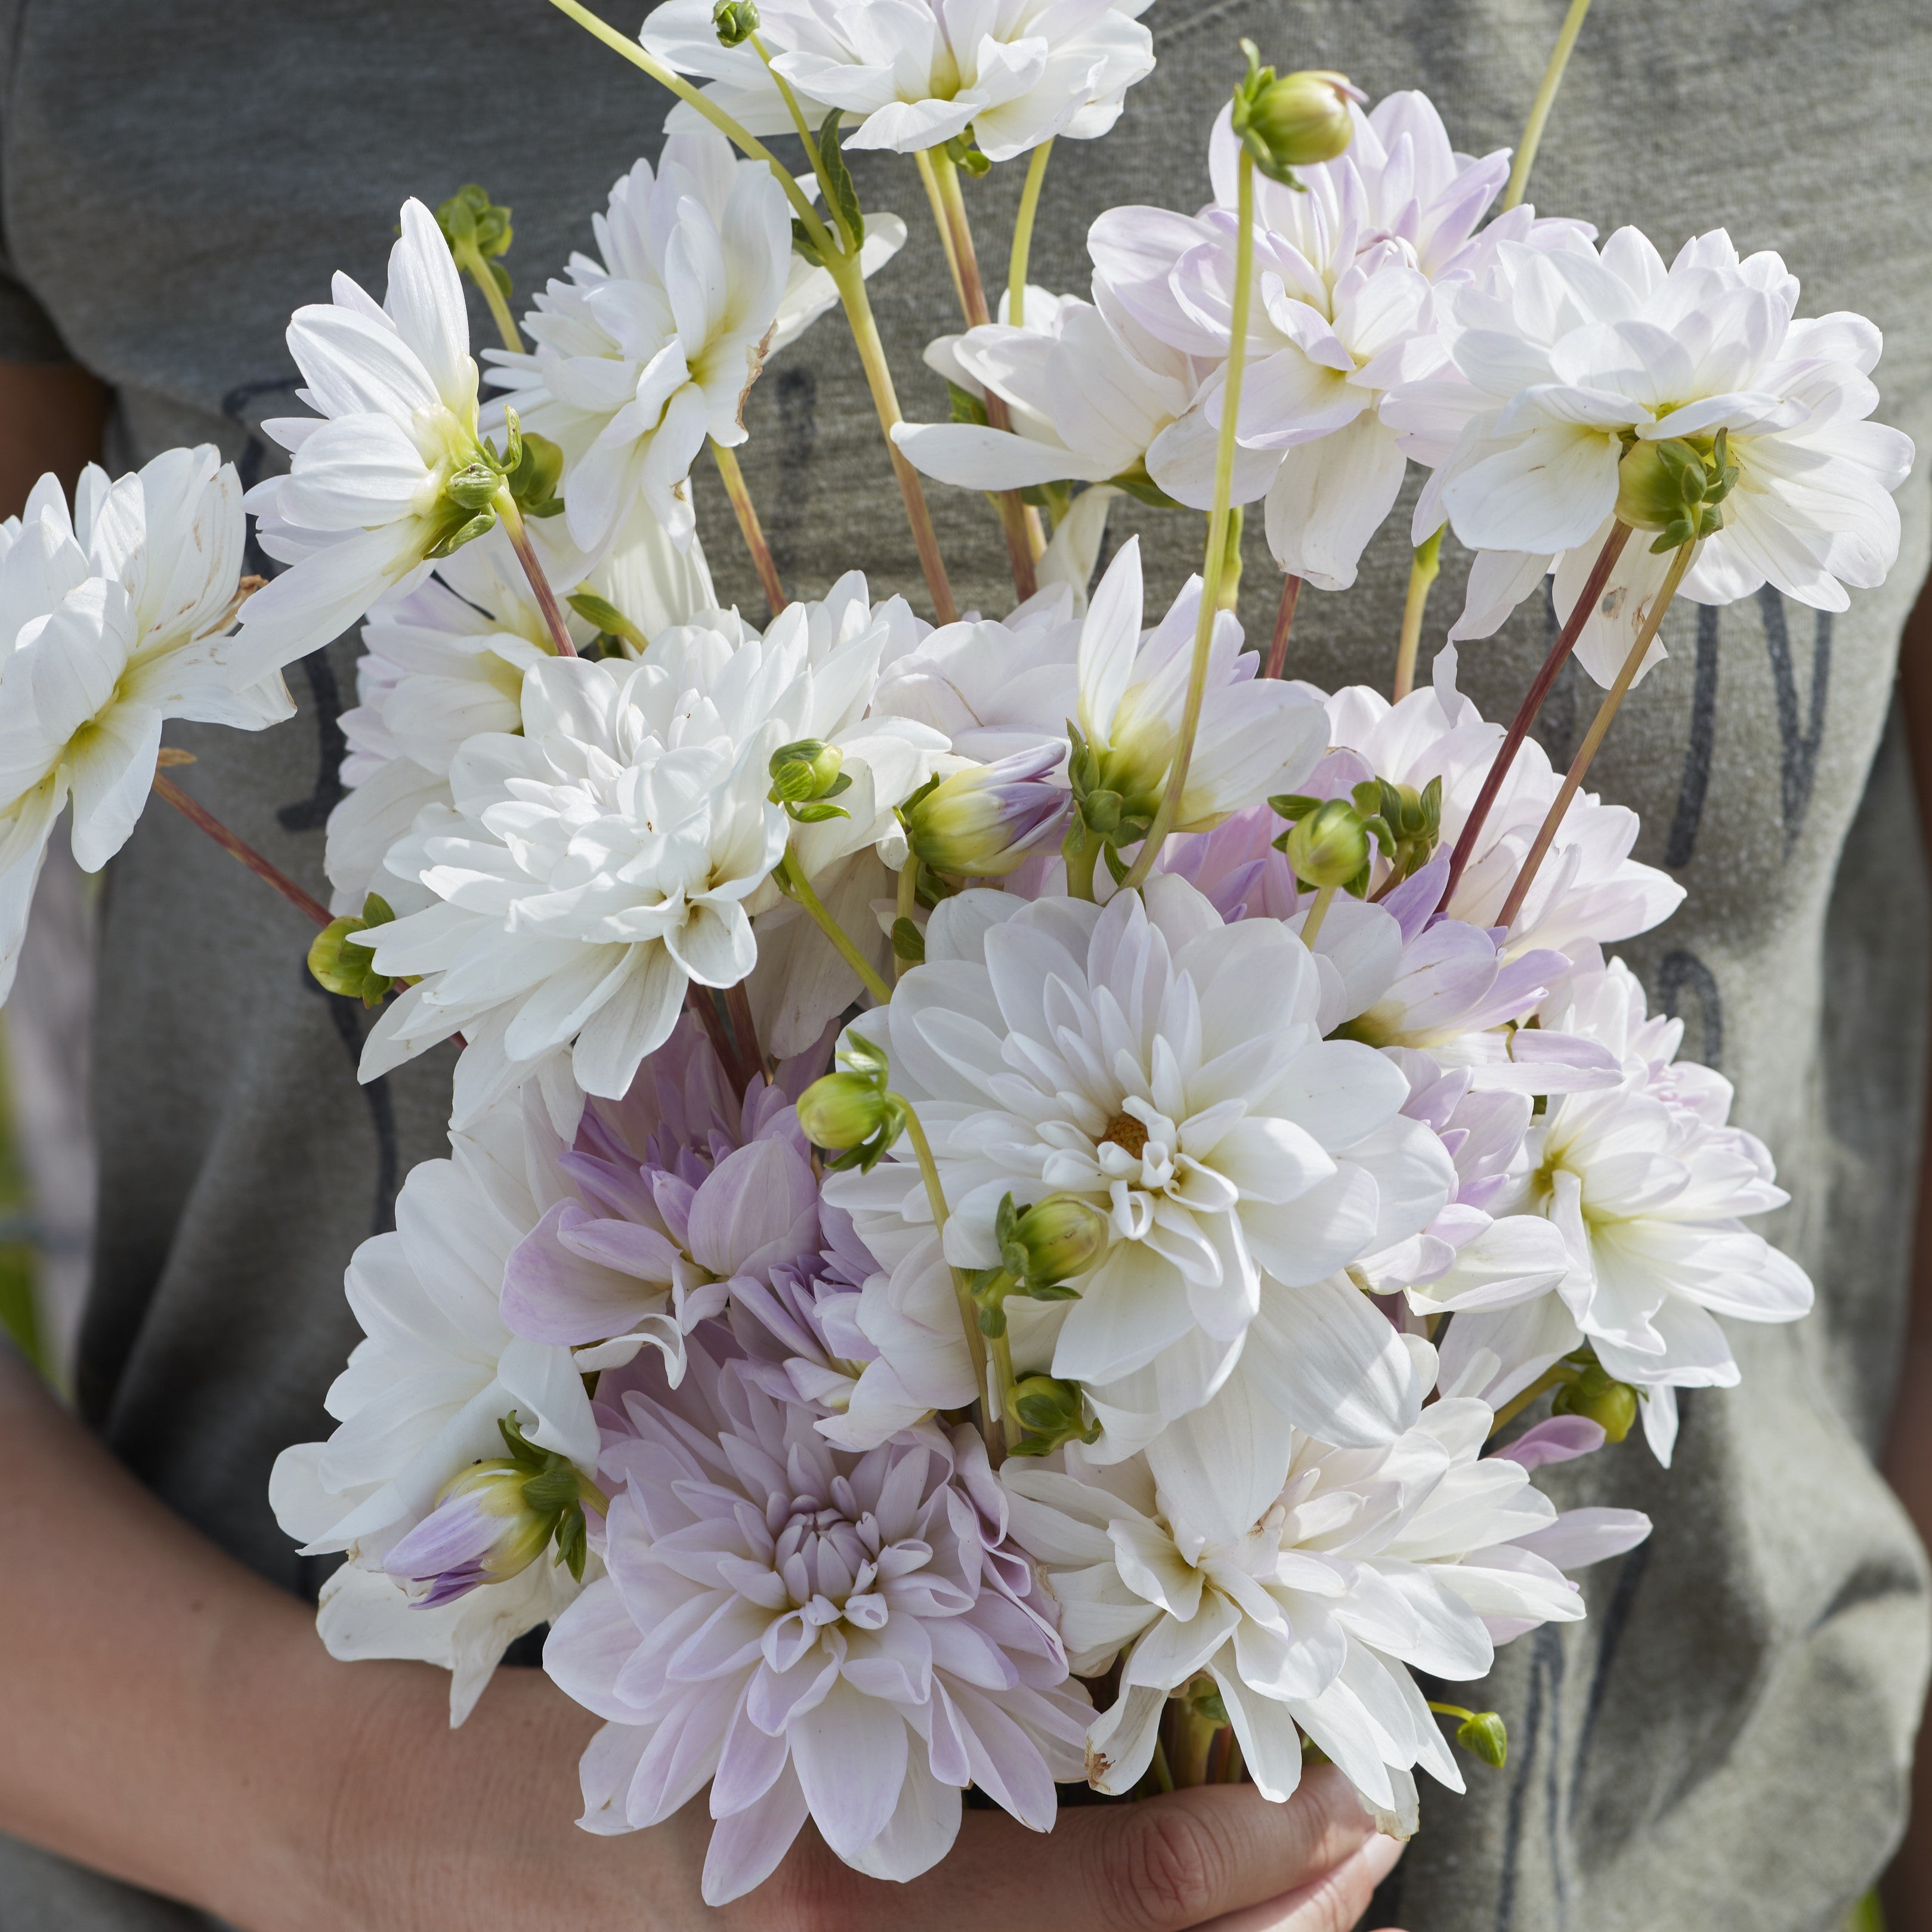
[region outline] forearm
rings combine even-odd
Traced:
[[[170,1514],[50,1398],[13,1358],[0,1354],[0,1544],[12,1554],[0,1569],[0,1670],[5,1673],[8,1749],[0,1755],[0,1828],[93,1867],[269,1932],[272,1901],[311,1893],[323,1871],[357,1734],[377,1713],[374,1679],[326,1657],[304,1606],[251,1574]],[[398,1666],[386,1696],[422,1705],[421,1721],[434,1726],[438,1688],[430,1672]]]

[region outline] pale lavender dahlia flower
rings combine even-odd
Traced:
[[[506,1273],[502,1306],[506,1324],[524,1337],[576,1348],[584,1370],[621,1366],[648,1344],[663,1353],[674,1377],[680,1370],[684,1336],[698,1321],[721,1312],[737,1282],[762,1280],[773,1266],[817,1254],[820,1244],[817,1183],[789,1093],[755,1076],[742,1099],[735,1096],[714,1052],[692,1018],[685,1016],[621,1102],[589,1100],[573,1147],[559,1162],[577,1193],[553,1205],[512,1256]]]
[[[710,1784],[714,1832],[703,1878],[704,1898],[716,1907],[751,1890],[772,1872],[808,1816],[839,1858],[872,1876],[904,1881],[936,1864],[956,1837],[963,1789],[974,1784],[1035,1830],[1052,1826],[1057,1780],[1080,1777],[1088,1702],[1068,1677],[1065,1652],[1023,1558],[1006,1545],[1005,1500],[971,1430],[920,1431],[859,1455],[837,1450],[814,1430],[811,1411],[774,1402],[735,1360],[720,1360],[705,1331],[676,1390],[648,1360],[628,1372],[604,1412],[603,1480],[613,1491],[602,1578],[554,1627],[544,1666],[568,1694],[607,1720],[580,1766],[586,1829],[610,1834],[662,1822]]]

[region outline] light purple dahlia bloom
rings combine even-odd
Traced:
[[[874,1876],[904,1881],[936,1864],[955,1840],[964,1788],[974,1784],[1033,1829],[1052,1827],[1057,1780],[1080,1778],[1090,1711],[1025,1559],[1006,1542],[1005,1500],[973,1431],[922,1430],[860,1454],[838,1450],[814,1430],[812,1411],[772,1400],[710,1324],[689,1347],[688,1375],[674,1390],[648,1358],[599,1390],[605,1431],[602,1476],[613,1494],[604,1555],[608,1570],[558,1620],[545,1648],[545,1670],[568,1695],[607,1720],[580,1765],[586,1829],[615,1834],[664,1821],[709,1784],[715,1827],[702,1882],[706,1902],[721,1906],[763,1882],[809,1817],[838,1856]]]

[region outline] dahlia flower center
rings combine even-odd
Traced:
[[[1148,1140],[1148,1130],[1144,1123],[1124,1112],[1116,1113],[1108,1122],[1101,1138],[1101,1144],[1112,1144],[1123,1148],[1136,1160],[1141,1158]]]
[[[1155,1210],[1150,1196],[1163,1192],[1174,1182],[1178,1164],[1179,1128],[1148,1102],[1130,1096],[1108,1120],[1094,1148],[1096,1159],[1110,1196],[1114,1230],[1122,1238],[1146,1239],[1155,1222]]]
[[[772,1563],[808,1625],[822,1627],[845,1620],[874,1630],[886,1621],[887,1605],[874,1592],[883,1540],[876,1520],[868,1511],[855,1517],[845,1509],[807,1496],[794,1498],[788,1519],[776,1539]]]

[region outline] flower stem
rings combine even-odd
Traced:
[[[958,274],[963,314],[969,328],[987,326],[992,320],[976,259],[976,254],[956,166],[941,153],[934,155],[932,170]],[[1034,558],[1022,500],[1016,489],[994,493],[1006,544],[1016,596],[1023,602],[1038,590]],[[984,398],[989,424],[994,430],[1011,433],[1011,414],[1004,400],[988,387]]]
[[[710,442],[712,454],[742,536],[759,576],[771,616],[776,618],[786,607],[787,601],[760,520],[734,453],[714,440]]]
[[[1524,740],[1563,664],[1567,661],[1591,613],[1594,609],[1617,560],[1632,532],[1629,526],[1620,521],[1614,524],[1572,610],[1510,724],[1454,848],[1441,904],[1446,908],[1451,901],[1474,849],[1475,842]]]
[[[943,626],[957,621],[958,613],[919,476],[892,440],[892,431],[903,419],[858,260],[828,254],[824,261],[836,286],[864,369],[904,502],[938,622]]]
[[[978,1310],[962,1270],[948,1264],[973,1369],[976,1394],[974,1407],[981,1418],[981,1432],[993,1466],[997,1468],[1004,1458],[1004,1431],[999,1421],[986,1413],[988,1359],[986,1343],[978,1324]],[[933,1215],[944,1258],[944,1232],[949,1215],[944,1192],[931,1147],[916,1114],[901,1094],[896,1096],[904,1109],[906,1136],[911,1144]]]
[[[1492,1438],[1538,1397],[1557,1387],[1577,1379],[1580,1372],[1574,1366],[1559,1361],[1531,1384],[1495,1412],[1489,1434]]]
[[[1304,946],[1312,950],[1339,887],[1330,886],[1319,888],[1316,892],[1312,906],[1303,928],[1300,937]]]
[[[1660,590],[1640,628],[1633,646],[1604,697],[1495,922],[1507,929],[1514,926],[1538,872],[1611,723],[1643,663],[1663,619],[1689,567],[1696,547],[1694,541],[1678,547]]]
[[[1183,1696],[1174,1700],[1175,1748],[1169,1758],[1176,1789],[1194,1788],[1208,1783],[1208,1768],[1210,1750],[1220,1726],[1196,1709],[1191,1696]]]
[[[1253,158],[1243,148],[1238,162],[1235,278],[1213,502],[1204,568],[1204,580],[1182,725],[1165,791],[1152,826],[1123,884],[1136,888],[1144,882],[1179,813],[1203,706],[1211,643],[1217,616],[1221,574],[1226,565],[1233,472],[1253,277]]]
[[[776,70],[760,36],[754,33],[750,38],[750,44],[766,68],[789,113],[815,177],[819,180],[822,192],[825,187],[820,150],[794,92],[784,76]],[[828,196],[827,206],[829,211],[832,208]]]
[[[724,998],[726,1011],[735,1038],[740,1065],[746,1075],[740,1091],[748,1088],[752,1076],[766,1073],[766,1063],[759,1040],[745,983],[742,980],[726,990]]]
[[[897,878],[896,918],[912,922],[917,904],[916,891],[920,862],[909,849]],[[892,975],[895,984],[911,963],[900,956],[895,944],[892,955]]]
[[[1508,212],[1521,202],[1546,124],[1570,56],[1590,7],[1591,0],[1571,0],[1524,129],[1500,206],[1500,212]]]
[[[1394,700],[1398,703],[1413,689],[1417,657],[1426,601],[1439,569],[1439,554],[1443,532],[1441,529],[1414,550],[1392,691]]]
[[[731,1032],[726,1025],[711,988],[692,980],[687,983],[686,1003],[704,1030],[726,1078],[741,1097],[748,1088],[752,1072]]]
[[[152,790],[173,806],[199,829],[267,884],[320,928],[329,926],[333,917],[328,910],[158,770],[152,781]]]
[[[952,238],[949,228],[932,154],[930,150],[917,150],[914,157],[958,302],[964,312],[967,299]]]
[[[499,332],[502,347],[514,353],[523,353],[524,345],[512,312],[487,261],[473,242],[452,244],[452,251],[460,268],[467,272],[482,295]]]
[[[1089,903],[1094,902],[1096,864],[1105,841],[1095,836],[1088,838],[1076,849],[1064,852],[1066,874],[1066,889],[1070,897]]]
[[[492,503],[531,587],[559,656],[567,658],[579,655],[570,637],[564,614],[530,542],[524,520],[507,486],[498,490]]]
[[[1051,138],[1032,150],[1014,228],[1010,249],[1008,287],[1009,322],[1016,328],[1024,327],[1024,301],[1032,238],[1045,176],[1054,144]]]
[[[813,242],[823,254],[838,252],[830,230],[782,160],[700,90],[576,0],[550,0],[551,4],[698,112],[750,157],[767,164]]]
[[[1285,574],[1274,630],[1263,674],[1268,678],[1278,680],[1282,676],[1294,617],[1303,580],[1299,576],[1290,573]]]
[[[881,1005],[890,1003],[892,991],[827,910],[806,877],[789,848],[778,865],[777,884],[806,910],[868,990]]]

